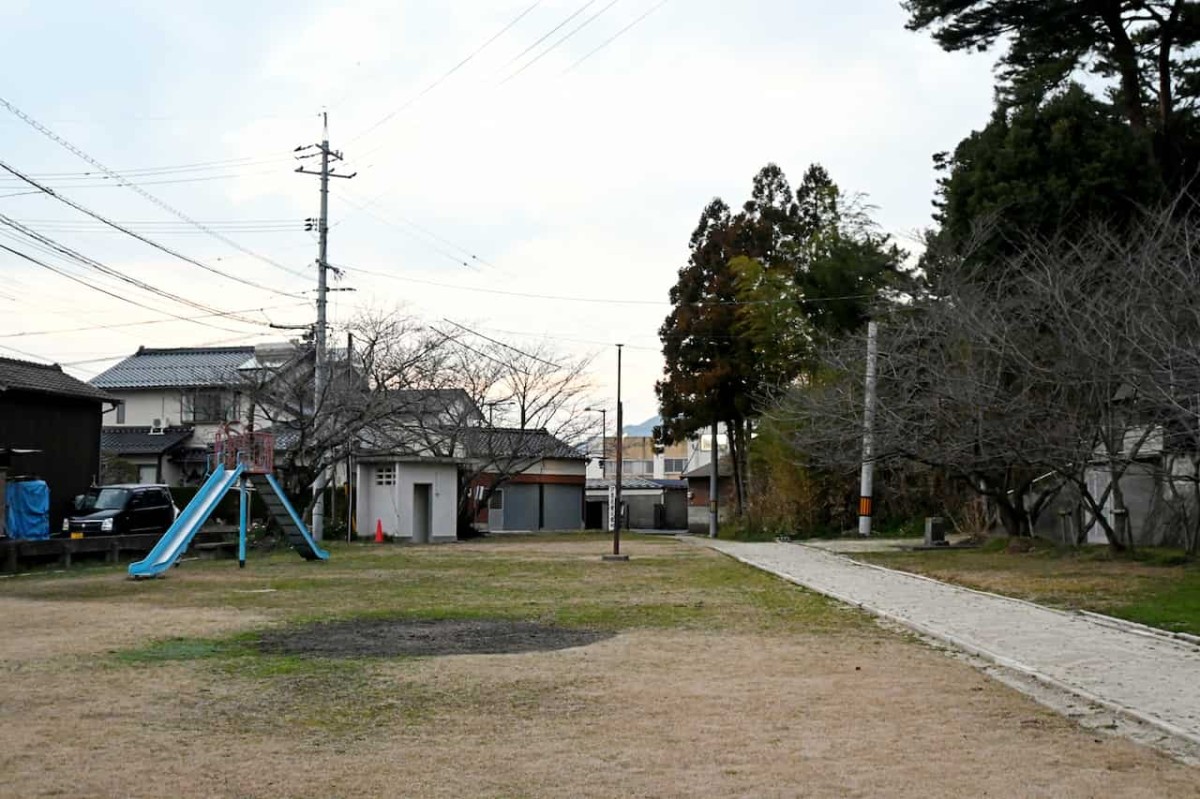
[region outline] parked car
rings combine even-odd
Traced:
[[[169,489],[163,485],[131,484],[117,484],[95,487],[75,498],[75,511],[63,520],[62,532],[73,537],[132,534],[161,534],[169,528],[178,514],[178,508],[174,506]]]

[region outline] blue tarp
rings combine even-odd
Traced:
[[[49,538],[50,531],[49,520],[49,509],[50,493],[46,482],[42,480],[8,482],[6,489],[6,526],[8,535],[13,539],[30,540],[43,540]]]

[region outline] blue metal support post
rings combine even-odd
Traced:
[[[246,561],[246,552],[249,502],[248,504],[248,478],[243,474],[239,481],[239,527],[238,556],[239,568],[244,568]]]

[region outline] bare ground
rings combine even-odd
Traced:
[[[818,635],[738,634],[637,630],[579,648],[536,653],[383,660],[343,673],[341,662],[329,662],[333,680],[304,669],[266,674],[247,667],[219,668],[201,659],[119,666],[88,654],[149,637],[145,607],[118,604],[72,605],[69,636],[46,633],[66,620],[59,602],[0,601],[6,622],[2,649],[7,673],[0,687],[0,794],[23,797],[360,797],[365,796],[494,797],[1053,796],[1183,797],[1200,795],[1200,771],[1118,739],[1087,733],[970,668],[901,636],[877,630]],[[172,632],[200,635],[259,624],[252,614],[178,610]],[[32,621],[9,625],[20,614]],[[73,621],[86,606],[86,622]]]

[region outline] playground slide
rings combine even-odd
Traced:
[[[223,465],[217,467],[145,559],[129,564],[128,573],[133,578],[158,576],[170,568],[185,551],[197,532],[209,517],[229,488],[235,485],[243,470],[243,465],[228,471]]]
[[[328,552],[320,548],[304,524],[300,516],[288,500],[282,488],[272,474],[252,473],[249,477],[250,482],[254,485],[264,503],[277,523],[284,532],[290,545],[306,560],[327,560],[329,556]]]

